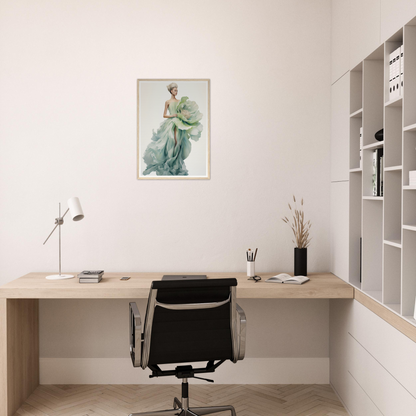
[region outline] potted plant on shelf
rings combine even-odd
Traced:
[[[288,205],[293,218],[292,222],[286,217],[281,219],[290,226],[294,235],[294,240],[291,241],[295,244],[294,253],[294,275],[296,276],[300,275],[307,276],[307,248],[310,244],[311,238],[309,234],[312,225],[309,219],[306,223],[303,208],[303,197],[301,200],[301,208],[298,210],[295,196],[292,197],[295,204],[294,211],[289,203]]]

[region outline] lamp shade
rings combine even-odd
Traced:
[[[68,198],[68,202],[69,212],[73,220],[76,221],[82,220],[84,217],[83,211],[78,197],[73,197],[69,199]]]

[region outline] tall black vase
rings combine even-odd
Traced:
[[[296,276],[300,275],[307,276],[307,248],[294,248],[294,275]]]

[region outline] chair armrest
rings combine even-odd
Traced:
[[[246,339],[246,316],[244,311],[237,303],[236,305],[236,309],[238,314],[237,321],[237,326],[238,348],[238,360],[240,360],[244,359],[245,355]]]
[[[134,367],[140,367],[141,363],[141,347],[142,341],[141,337],[142,333],[142,323],[140,313],[137,306],[135,302],[130,302],[129,307],[130,311],[129,318],[130,326],[129,324],[130,336],[130,354],[132,361]]]

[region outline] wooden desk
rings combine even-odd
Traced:
[[[12,416],[39,384],[39,299],[143,299],[148,297],[151,281],[161,279],[162,275],[172,273],[130,273],[106,273],[99,284],[79,284],[76,278],[67,280],[57,281],[46,280],[45,276],[51,273],[30,273],[0,287],[0,415]],[[244,273],[209,273],[208,278],[219,278],[234,277],[238,279],[237,298],[266,299],[354,299],[354,288],[332,274],[310,274],[310,281],[303,285],[273,284],[264,282],[272,273],[263,274],[260,282],[249,281]],[[127,282],[118,280],[125,275],[132,276]]]

